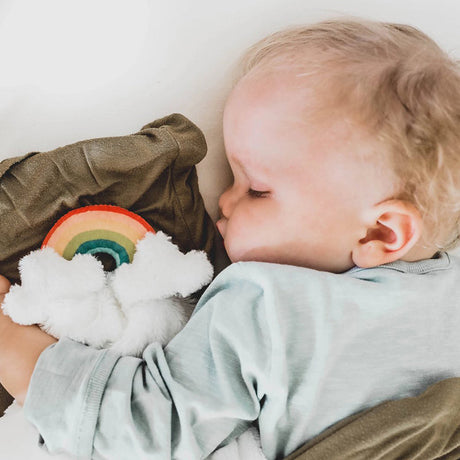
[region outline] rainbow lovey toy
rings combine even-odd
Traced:
[[[100,205],[76,209],[63,216],[53,227],[43,242],[41,249],[31,252],[20,260],[21,285],[13,285],[5,297],[2,308],[15,322],[26,325],[37,324],[44,330],[57,338],[64,336],[97,348],[112,348],[124,355],[140,355],[148,343],[159,342],[164,345],[183,327],[189,318],[194,305],[187,297],[211,281],[213,269],[204,251],[192,251],[183,255],[163,232],[157,232],[141,217],[125,209],[114,206]]]

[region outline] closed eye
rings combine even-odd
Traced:
[[[261,191],[250,189],[247,192],[250,197],[255,198],[263,198],[267,196],[268,196],[269,192],[267,191]]]

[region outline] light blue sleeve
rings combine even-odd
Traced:
[[[215,282],[205,293],[187,326],[163,349],[157,344],[150,345],[145,351],[142,359],[131,357],[120,357],[108,350],[95,350],[64,338],[43,352],[34,371],[25,404],[26,417],[37,427],[46,448],[52,453],[66,451],[80,458],[99,458],[122,459],[145,458],[156,459],[179,458],[189,459],[204,458],[217,448],[242,432],[259,416],[262,401],[269,385],[271,366],[271,344],[268,338],[264,309],[263,290],[256,284],[224,277],[224,282]]]

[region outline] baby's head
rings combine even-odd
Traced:
[[[457,65],[427,36],[410,26],[357,20],[335,20],[283,31],[260,41],[246,53],[243,73],[229,97],[224,111],[224,136],[227,155],[234,177],[234,183],[222,196],[219,202],[223,218],[217,223],[231,261],[252,260],[290,264],[341,273],[353,266],[370,267],[400,259],[410,261],[431,257],[439,250],[456,245],[459,233],[460,199],[460,73]]]

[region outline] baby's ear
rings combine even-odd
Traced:
[[[420,213],[414,205],[406,201],[400,200],[388,200],[374,206],[366,217],[367,226],[366,231],[366,235],[357,242],[352,252],[353,261],[358,267],[367,268],[395,261],[404,257],[417,242],[422,235],[423,223]]]

